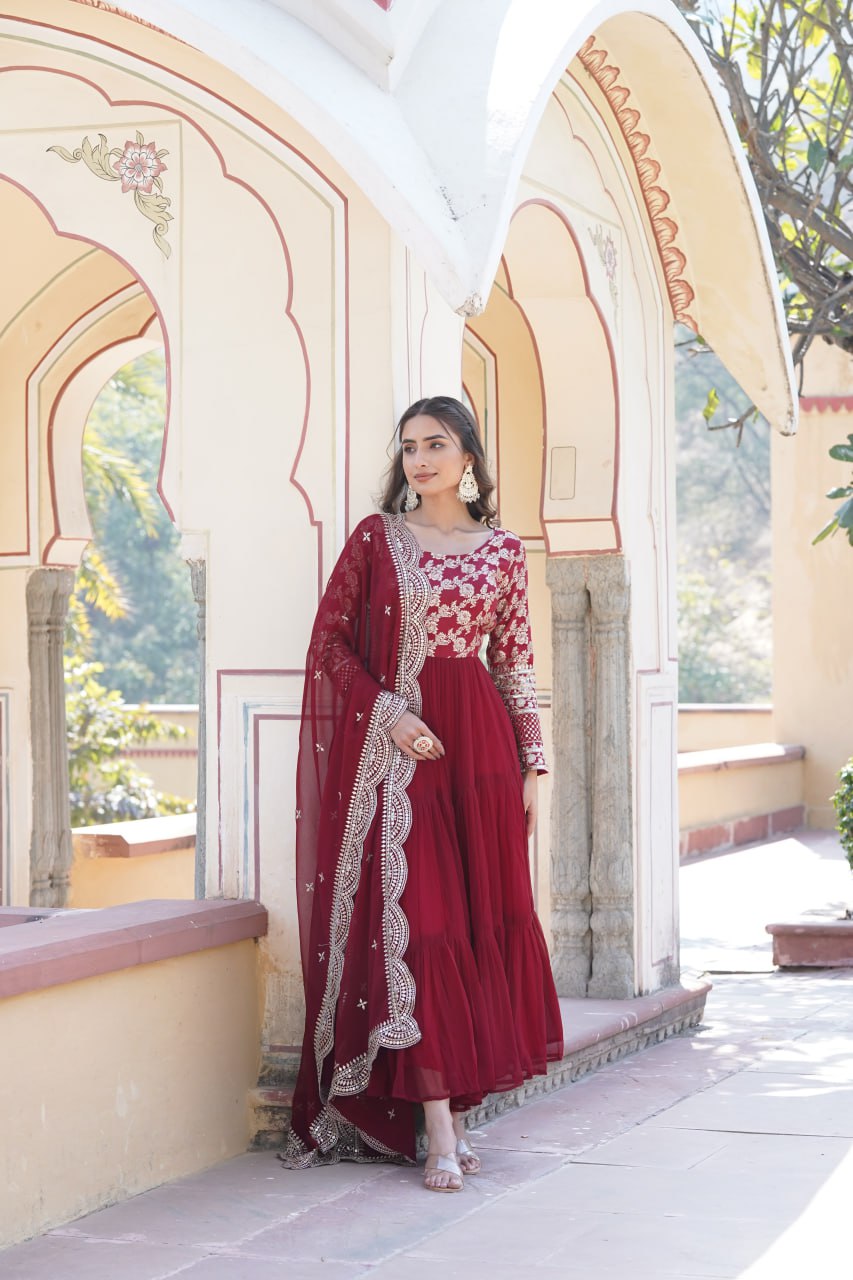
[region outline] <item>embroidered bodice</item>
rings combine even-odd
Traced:
[[[505,529],[495,529],[485,543],[471,552],[445,555],[422,550],[401,515],[368,517],[356,527],[332,574],[318,614],[312,638],[314,693],[311,706],[319,708],[326,676],[342,697],[365,672],[364,659],[357,651],[356,622],[362,610],[371,603],[365,597],[362,579],[374,554],[372,542],[390,537],[396,562],[393,576],[386,579],[409,600],[406,614],[408,633],[406,669],[399,672],[391,689],[381,668],[372,676],[378,683],[374,713],[377,728],[387,733],[417,695],[417,673],[426,657],[445,659],[476,657],[485,646],[485,662],[509,715],[516,738],[522,770],[545,768],[536,694],[528,611],[526,555],[519,537]],[[395,607],[387,593],[377,617],[387,618],[393,628]],[[316,742],[317,756],[325,751],[325,744]],[[318,723],[326,723],[318,710]]]
[[[485,543],[473,551],[457,554],[420,553],[420,568],[430,583],[431,593],[426,619],[429,657],[450,658],[477,656],[486,640],[486,664],[512,721],[522,769],[545,769],[545,765],[537,703],[527,597],[527,575],[525,551],[520,539],[508,530],[496,529]]]

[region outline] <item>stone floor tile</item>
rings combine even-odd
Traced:
[[[853,1053],[853,1037],[848,1034],[829,1034],[812,1030],[805,1033],[792,1042],[768,1046],[756,1061],[750,1064],[747,1069],[756,1073],[783,1073],[815,1077],[843,1085],[852,1082],[851,1057]]]
[[[281,1261],[255,1257],[250,1254],[239,1253],[222,1255],[216,1257],[208,1256],[180,1273],[174,1280],[357,1280],[376,1273],[360,1264],[352,1264],[335,1261],[312,1260],[288,1261],[285,1269]]]
[[[137,1241],[121,1243],[48,1235],[0,1252],[0,1275],[3,1280],[119,1280],[164,1280],[200,1256],[194,1251],[174,1247],[152,1246]]]
[[[423,1238],[420,1242],[407,1244],[403,1251],[410,1256],[444,1262],[465,1263],[473,1273],[487,1259],[494,1259],[515,1268],[518,1276],[535,1275],[537,1266],[549,1265],[556,1251],[581,1237],[588,1229],[589,1214],[577,1211],[550,1191],[548,1178],[538,1185],[539,1195],[534,1206],[527,1197],[521,1205],[517,1195],[503,1198]]]
[[[800,1166],[798,1159],[798,1138],[777,1139],[777,1166],[773,1173],[758,1177],[753,1169],[740,1167],[732,1157],[725,1163],[712,1157],[686,1170],[643,1168],[641,1172],[634,1166],[572,1163],[550,1176],[544,1189],[553,1204],[571,1205],[573,1212],[626,1214],[655,1216],[665,1210],[665,1215],[705,1220],[707,1232],[718,1222],[764,1223],[777,1234],[799,1217],[835,1174],[846,1154],[837,1149]],[[513,1196],[513,1212],[537,1214],[544,1199],[536,1186]]]
[[[736,1280],[745,1269],[764,1254],[777,1233],[769,1224],[744,1220],[717,1220],[700,1212],[690,1216],[673,1215],[660,1211],[647,1214],[606,1213],[586,1214],[586,1231],[568,1244],[559,1246],[548,1258],[550,1265],[573,1266],[582,1275],[585,1269],[591,1280],[606,1276],[634,1277],[637,1270],[646,1269],[659,1280],[672,1280],[674,1276],[697,1275]]]
[[[303,1193],[307,1189],[313,1198],[331,1198],[388,1173],[388,1166],[384,1164],[362,1164],[344,1163],[305,1170],[290,1170],[283,1165],[275,1152],[253,1152],[234,1158],[212,1168],[180,1180],[181,1185],[215,1187],[229,1193],[241,1193],[254,1194],[260,1189]]]
[[[704,1161],[701,1168],[703,1176],[725,1178],[740,1173],[773,1183],[810,1181],[818,1195],[851,1157],[853,1140],[846,1137],[730,1132],[716,1135],[724,1140],[723,1144]],[[662,1134],[666,1131],[655,1126],[653,1132]],[[681,1130],[680,1133],[696,1132]]]
[[[845,1086],[807,1076],[798,1076],[791,1073],[743,1072],[676,1104],[665,1113],[650,1120],[649,1124],[660,1124],[670,1127],[784,1134],[807,1134],[845,1137],[853,1135],[853,1082]]]
[[[177,1183],[156,1189],[56,1229],[50,1234],[59,1238],[142,1242],[149,1245],[204,1245],[239,1241],[281,1220],[300,1206],[300,1202],[284,1196],[268,1196],[231,1195],[214,1186],[208,1190],[202,1185],[188,1188]]]
[[[335,1199],[323,1202],[254,1236],[251,1242],[252,1256],[275,1258],[285,1261],[323,1258],[355,1263],[376,1263],[469,1216],[491,1200],[507,1196],[505,1189],[485,1175],[471,1179],[461,1194],[430,1194],[423,1189],[421,1169],[389,1169],[385,1176]]]
[[[405,1255],[399,1255],[369,1271],[370,1280],[438,1280],[556,1280],[626,1280],[626,1271],[621,1265],[616,1269],[597,1265],[593,1276],[586,1264],[580,1269],[562,1262],[553,1265],[546,1263],[509,1263],[484,1255],[479,1261],[443,1259],[438,1264],[434,1258]],[[667,1272],[664,1280],[718,1280],[720,1273],[706,1272],[678,1273]],[[629,1280],[661,1280],[661,1272],[655,1267],[649,1269],[632,1266]]]
[[[250,1153],[186,1178],[180,1179],[89,1215],[56,1230],[53,1234],[119,1241],[143,1241],[150,1244],[216,1245],[239,1242],[321,1203],[333,1200],[356,1188],[364,1188],[376,1178],[388,1174],[387,1165],[364,1166],[345,1164],[298,1172],[286,1170],[272,1153]]]
[[[651,1127],[644,1124],[579,1156],[573,1157],[573,1163],[586,1164],[627,1166],[633,1169],[662,1169],[676,1171],[690,1170],[726,1146],[729,1135],[693,1130]]]

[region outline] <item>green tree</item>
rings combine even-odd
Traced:
[[[151,817],[191,811],[195,806],[186,799],[158,791],[150,779],[125,756],[138,743],[180,738],[186,733],[183,727],[166,722],[142,708],[128,708],[118,691],[109,691],[98,679],[103,669],[101,664],[68,660],[66,664],[66,710],[72,827]]]
[[[91,658],[107,648],[112,629],[123,623],[130,629],[123,644],[131,649],[143,633],[154,660],[168,666],[168,646],[174,638],[174,616],[158,627],[162,609],[172,606],[183,626],[187,677],[179,692],[197,690],[197,650],[189,575],[177,556],[176,536],[154,490],[165,411],[165,391],[162,355],[155,352],[120,369],[95,403],[84,434],[83,457],[84,482],[94,537],[83,558],[70,604],[65,657],[71,812],[73,826],[192,810],[192,801],[158,792],[151,780],[127,758],[128,749],[139,743],[183,737],[186,731],[152,714],[147,708],[128,708],[121,691],[98,680],[102,673],[113,686],[115,673]],[[158,691],[151,671],[132,655],[128,664],[139,671],[134,693],[140,702]],[[166,547],[162,557],[140,557],[138,547]],[[155,624],[137,625],[138,616],[149,613]],[[176,568],[182,570],[183,597]]]
[[[788,328],[793,338],[793,359],[800,368],[811,343],[819,337],[853,354],[853,30],[853,7],[848,0],[764,0],[758,3],[720,3],[716,0],[675,0],[693,26],[721,80],[757,188],[782,285]]]
[[[94,605],[94,590],[87,598],[87,623],[91,641],[87,653],[104,665],[104,681],[131,702],[196,702],[198,694],[198,646],[195,609],[188,568],[179,555],[179,537],[156,493],[166,408],[165,370],[162,352],[156,351],[124,367],[110,381],[94,404],[85,433],[84,459],[88,451],[99,468],[94,486],[87,477],[87,492],[94,537],[87,556],[100,557],[109,566],[117,592],[118,608],[110,613]]]

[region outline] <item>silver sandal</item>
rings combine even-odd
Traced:
[[[459,1138],[456,1145],[455,1154],[458,1162],[460,1158],[475,1162],[474,1167],[463,1170],[464,1176],[474,1176],[480,1172],[481,1168],[481,1161],[465,1138]]]
[[[455,1155],[451,1153],[447,1155],[433,1154],[428,1154],[424,1171],[424,1186],[426,1190],[447,1193],[454,1193],[462,1191],[464,1186],[464,1181],[461,1168]],[[429,1185],[426,1181],[427,1177],[438,1172],[446,1173],[458,1181],[458,1185],[449,1184],[442,1186]]]

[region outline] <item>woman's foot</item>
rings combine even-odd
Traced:
[[[467,1138],[467,1132],[462,1116],[458,1113],[454,1113],[452,1117],[454,1134],[456,1142],[455,1149],[456,1158],[464,1175],[473,1176],[481,1171],[481,1160],[474,1152]]]
[[[459,1163],[453,1154],[447,1155],[434,1154],[430,1153],[427,1156],[424,1174],[424,1184],[425,1188],[432,1191],[450,1193],[462,1191],[464,1185],[464,1181]]]
[[[455,1153],[457,1139],[449,1106],[449,1098],[424,1103],[425,1124],[428,1142],[428,1151],[424,1179],[425,1188],[432,1191],[457,1192],[463,1189],[464,1182],[459,1161]]]

